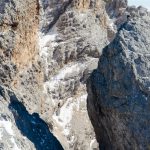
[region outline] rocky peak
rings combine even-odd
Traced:
[[[88,110],[93,126],[94,126],[96,135],[102,149],[148,149],[150,140],[148,133],[150,129],[148,124],[149,120],[149,94],[150,96],[149,89],[150,85],[149,78],[150,74],[149,73],[150,69],[148,63],[149,65],[149,45],[150,35],[148,31],[149,29],[150,18],[147,16],[142,17],[138,17],[134,18],[134,21],[130,21],[122,25],[115,38],[110,44],[103,49],[103,54],[100,56],[98,68],[92,74],[89,80],[88,85]]]

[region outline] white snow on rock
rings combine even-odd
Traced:
[[[11,138],[11,142],[12,142],[14,146],[12,150],[20,150],[17,145],[14,139],[15,138]]]
[[[70,130],[70,125],[73,115],[75,111],[79,111],[80,109],[80,112],[82,108],[82,104],[80,104],[84,101],[86,101],[87,95],[86,93],[85,95],[83,95],[77,98],[78,99],[68,98],[68,99],[64,105],[60,108],[59,112],[57,112],[53,115],[53,119],[63,128],[63,134],[67,136],[68,134],[69,136]]]
[[[55,41],[57,34],[57,32],[55,28],[54,29],[50,31],[47,35],[43,35],[42,33],[39,33],[39,41],[40,53],[39,51],[41,58],[44,54],[45,55],[47,56],[48,54],[47,49],[48,51],[48,44],[52,46],[50,47],[54,47],[58,45],[57,41],[56,43]]]
[[[5,130],[10,137],[11,135],[10,141],[12,142],[13,146],[11,149],[12,150],[20,150],[17,145],[14,139],[15,134],[14,133],[12,127],[12,123],[9,121],[4,120],[0,120],[0,141],[1,141],[3,137],[3,133]]]
[[[91,150],[96,149],[98,146],[96,140],[97,139],[93,139],[92,141],[91,139],[90,148]]]
[[[60,85],[65,87],[67,82],[66,80],[73,79],[74,81],[75,77],[82,76],[81,74],[83,74],[84,69],[86,66],[80,63],[71,63],[67,65],[63,68],[54,76],[48,81],[44,83],[44,92],[43,90],[44,94],[48,95],[46,94],[48,94],[48,90],[50,92],[58,90],[60,87]],[[51,99],[55,106],[55,101],[53,101],[52,97]],[[61,81],[61,85],[60,83]]]
[[[68,135],[69,133],[68,126],[69,128],[69,122],[71,121],[74,107],[76,105],[73,103],[69,101],[72,99],[68,99],[66,103],[62,106],[60,110],[59,111],[61,112],[57,112],[53,115],[53,119],[56,120],[57,123],[62,127],[63,127],[64,131],[63,131],[65,135]]]
[[[108,28],[114,32],[116,32],[116,24],[115,26],[116,19],[112,18],[111,20],[107,15],[108,24]]]
[[[57,75],[52,78],[52,80],[62,80],[70,78],[72,78],[79,75],[85,66],[80,63],[73,63],[75,64],[72,63],[70,64],[69,64],[59,71]]]
[[[44,61],[45,67],[45,72],[47,76],[48,73],[48,59],[50,55],[50,52],[48,50],[51,48],[53,48],[59,44],[56,42],[55,41],[57,34],[57,32],[55,28],[53,29],[46,35],[43,35],[40,31],[39,36],[39,42],[38,44],[40,48],[39,49],[39,54],[42,59],[43,63]]]
[[[1,142],[3,136],[2,133],[3,131],[0,127],[0,140]]]
[[[50,32],[49,34],[42,36],[41,40],[40,38],[40,44],[39,42],[40,47],[43,47],[41,48],[45,47],[48,42],[54,42],[55,39],[57,34],[54,32]]]
[[[8,134],[13,136],[14,134],[12,128],[12,123],[10,121],[0,120],[0,128],[5,129]]]

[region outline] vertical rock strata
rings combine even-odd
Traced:
[[[38,1],[34,0],[33,1],[27,0],[1,0],[0,3],[0,149],[9,150],[15,149],[16,150],[37,149],[42,146],[46,148],[51,146],[57,149],[57,145],[55,146],[49,143],[45,139],[47,139],[51,137],[51,141],[57,141],[48,130],[42,120],[37,116],[37,122],[33,122],[32,119],[34,119],[34,115],[30,115],[30,113],[37,112],[37,114],[40,110],[39,107],[41,102],[42,92],[42,85],[43,77],[42,72],[39,61],[39,51],[38,44],[39,14],[39,6]],[[41,129],[41,133],[36,131],[39,128],[43,128],[47,129],[43,132]],[[45,138],[41,136],[39,140],[37,135],[38,134],[42,134]],[[15,107],[11,107],[13,103],[17,103]],[[42,144],[42,140],[46,141]],[[32,142],[33,137],[36,137]],[[18,102],[20,105],[16,106]],[[23,107],[26,106],[26,108]]]
[[[0,55],[0,84],[9,88],[11,88],[18,93],[18,94],[28,107],[31,111],[31,107],[33,112],[36,110],[40,109],[35,107],[34,110],[31,105],[31,101],[38,106],[40,99],[39,100],[40,95],[42,88],[41,83],[43,79],[39,62],[39,58],[38,54],[39,52],[38,43],[39,13],[39,6],[38,1],[35,0],[31,2],[30,0],[22,1],[24,0],[10,1],[6,1],[2,0],[0,3],[0,50],[1,48]]]

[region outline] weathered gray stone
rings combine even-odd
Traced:
[[[49,122],[51,122],[55,127],[53,131],[59,138],[62,144],[65,146],[64,149],[84,149],[89,150],[93,149],[91,145],[93,140],[95,140],[94,132],[87,114],[86,105],[86,98],[87,94],[86,89],[86,80],[90,74],[97,66],[98,59],[102,49],[108,42],[107,38],[106,19],[105,5],[102,0],[94,1],[75,0],[69,1],[41,1],[41,16],[40,23],[41,27],[40,40],[40,52],[45,76],[44,91],[46,102],[43,104],[42,111],[46,113],[42,113],[42,117]],[[81,122],[81,120],[85,120],[85,122]],[[80,132],[83,135],[79,136]],[[66,115],[63,113],[66,112]]]
[[[127,20],[127,14],[130,13],[132,17],[138,17],[142,18],[148,16],[148,11],[141,7],[137,8],[128,8],[126,0],[98,0],[10,0],[0,0],[0,86],[4,87],[0,89],[0,140],[0,149],[17,149],[19,148],[23,150],[46,149],[46,144],[50,150],[54,144],[49,141],[51,134],[49,130],[54,134],[61,143],[65,150],[94,150],[99,148],[95,138],[95,134],[88,115],[86,105],[87,94],[86,87],[87,78],[89,77],[93,69],[97,68],[99,57],[102,53],[102,48],[106,46],[109,42],[113,40],[117,31]],[[124,91],[120,92],[117,89],[118,83],[112,92],[116,96],[124,95]],[[4,125],[7,123],[9,127],[16,135],[11,135]],[[138,81],[148,86],[145,78]],[[17,98],[17,102],[11,102],[12,95]],[[42,132],[36,130],[38,125]],[[138,36],[134,35],[134,39],[138,40]],[[43,147],[41,143],[45,136]],[[39,116],[35,117],[35,113],[39,114]],[[129,40],[135,43],[130,37]],[[38,132],[33,133],[32,129]],[[128,26],[132,31],[132,26]],[[140,46],[137,41],[136,46]],[[129,46],[134,49],[129,42]],[[141,83],[141,88],[145,88]],[[36,118],[34,123],[31,122]],[[126,35],[132,37],[133,35]],[[135,60],[138,62],[141,60]]]
[[[30,150],[34,149],[41,150],[59,150],[63,150],[62,146],[49,130],[52,126],[48,126],[40,117],[38,113],[29,114],[25,107],[18,99],[14,93],[6,88],[0,87],[0,106],[1,110],[0,119],[0,136],[1,150],[6,150],[4,149],[12,150],[10,149],[20,150],[18,149],[24,150],[28,149]],[[9,104],[8,100],[10,100]]]
[[[150,65],[149,67],[150,61],[150,34],[149,30],[150,24],[150,18],[147,14],[142,17],[134,17],[134,21],[130,21],[122,25],[118,32],[114,41],[104,48],[102,56],[100,56],[98,68],[93,72],[91,76],[87,85],[88,91],[88,98],[87,102],[88,112],[95,130],[96,136],[101,148],[109,150],[115,149],[113,150],[119,149],[123,150],[128,149],[135,149],[140,150],[149,149],[150,139],[150,134],[149,136],[150,128]]]

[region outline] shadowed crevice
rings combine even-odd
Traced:
[[[13,114],[15,119],[16,124],[18,128],[24,136],[25,136],[33,143],[34,143],[36,149],[39,150],[63,150],[63,148],[60,143],[53,134],[49,131],[49,127],[48,126],[40,117],[38,113],[29,114],[29,113],[26,109],[24,105],[20,102],[19,102],[17,98],[14,94],[10,94],[10,101],[9,108]]]

